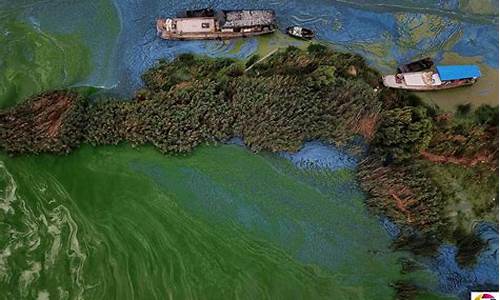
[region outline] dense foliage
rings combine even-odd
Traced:
[[[57,91],[49,93],[45,93],[35,97],[13,108],[0,112],[0,147],[11,153],[29,153],[52,152],[64,153],[69,151],[80,143],[82,139],[82,128],[85,123],[84,101],[76,94],[64,91]]]
[[[256,65],[248,73],[244,73],[244,66],[239,62],[228,59],[213,59],[201,58],[186,54],[180,56],[172,62],[160,61],[158,65],[144,74],[145,88],[137,92],[136,99],[128,102],[110,101],[98,101],[89,105],[88,110],[89,123],[85,130],[85,140],[93,144],[114,144],[124,141],[134,144],[152,143],[163,152],[189,152],[197,145],[204,142],[223,141],[234,136],[240,136],[253,151],[297,151],[305,140],[319,139],[338,144],[348,143],[359,133],[369,138],[375,128],[375,121],[381,108],[380,101],[374,87],[361,78],[364,73],[373,74],[360,57],[326,50],[319,52],[314,47],[311,53],[293,47],[272,56],[267,60]],[[348,74],[343,63],[347,60],[356,71],[356,75]]]
[[[381,121],[374,142],[377,150],[392,155],[396,160],[406,159],[427,148],[431,139],[432,131],[432,121],[424,107],[408,107],[397,108],[385,111],[382,115]]]
[[[421,232],[437,232],[444,221],[441,212],[444,206],[442,194],[424,173],[420,165],[413,162],[408,162],[404,164],[393,164],[385,166],[377,156],[370,156],[361,162],[358,173],[360,179],[360,183],[363,189],[368,192],[371,196],[367,201],[368,205],[382,212],[400,225],[409,225],[417,229]]]
[[[421,104],[414,107],[393,108],[383,111],[381,121],[371,148],[371,154],[360,164],[358,174],[361,186],[370,196],[366,203],[371,207],[387,215],[397,224],[417,229],[420,234],[411,233],[407,236],[402,235],[396,243],[397,247],[421,251],[430,255],[436,251],[440,241],[447,240],[456,243],[459,248],[457,258],[460,263],[467,265],[474,263],[478,253],[484,245],[472,230],[478,219],[498,223],[498,126],[495,122],[498,118],[498,109],[487,106],[481,106],[474,110],[470,107],[460,106],[455,116],[450,113],[440,114],[426,110]]]

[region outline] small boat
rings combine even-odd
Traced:
[[[304,39],[310,39],[314,38],[315,35],[313,31],[309,29],[297,26],[291,26],[286,29],[287,34],[294,37]]]
[[[428,57],[424,58],[416,61],[401,65],[397,68],[397,73],[402,73],[417,72],[427,70],[433,67],[434,63],[432,59]]]
[[[261,35],[271,33],[275,31],[277,27],[274,10],[226,10],[216,11],[209,8],[197,10],[189,10],[175,18],[161,18],[157,20],[156,25],[158,35],[163,39],[172,40],[199,40],[222,39],[228,39]]]
[[[474,84],[481,75],[479,67],[475,65],[452,65],[448,66],[436,66],[436,70],[417,72],[400,73],[395,75],[388,75],[382,77],[384,85],[389,88],[404,89],[414,91],[424,91],[441,90]]]

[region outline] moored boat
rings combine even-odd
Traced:
[[[161,38],[169,40],[195,40],[218,39],[230,39],[234,38],[255,36],[274,32],[277,28],[275,14],[273,10],[223,10],[216,12],[211,9],[196,10],[188,11],[181,17],[175,18],[158,19],[156,25],[158,34]]]
[[[432,59],[429,57],[427,57],[422,59],[405,64],[401,65],[397,68],[397,73],[402,73],[417,72],[427,70],[433,67],[434,63]]]
[[[452,65],[448,66],[436,66],[436,70],[417,72],[401,73],[394,75],[383,76],[383,84],[387,87],[399,89],[404,89],[414,91],[424,91],[441,90],[474,84],[481,75],[479,67],[475,65]]]
[[[298,38],[306,39],[310,39],[314,38],[315,35],[313,31],[309,29],[303,27],[297,26],[291,26],[286,29],[287,34],[288,34],[291,36]]]

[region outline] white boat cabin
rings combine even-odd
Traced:
[[[208,37],[213,33],[264,33],[274,31],[276,24],[274,11],[270,10],[224,10],[208,16],[181,17],[177,18],[157,19],[157,31],[161,34],[165,33],[165,37],[178,35],[184,38],[195,37]],[[198,36],[194,34],[203,34]]]
[[[388,87],[396,88],[417,89],[432,89],[440,86],[444,83],[440,80],[439,74],[432,72],[415,72],[411,73],[405,73],[394,75],[383,76],[384,85]]]
[[[193,33],[214,32],[216,29],[216,18],[176,18],[174,19],[167,19],[168,24],[169,23],[166,28],[167,30],[172,32],[187,33]]]

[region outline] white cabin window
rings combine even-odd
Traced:
[[[202,28],[210,28],[210,23],[202,23]]]

